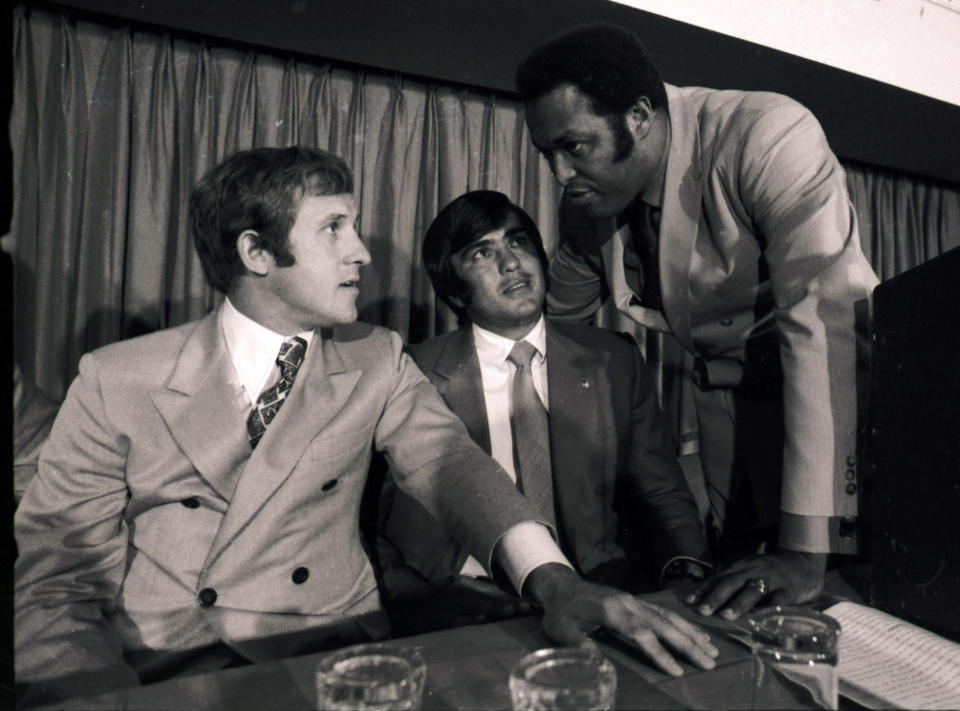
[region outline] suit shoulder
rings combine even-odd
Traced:
[[[422,370],[429,371],[438,359],[446,344],[456,337],[459,331],[455,331],[445,334],[439,335],[417,344],[411,344],[407,346],[406,350]]]
[[[159,365],[168,363],[172,365],[180,352],[185,342],[203,320],[196,320],[181,325],[109,344],[93,350],[83,358],[88,361],[95,361],[98,368],[114,373],[135,370],[143,376],[147,376],[151,372],[156,372]]]
[[[636,348],[636,343],[630,334],[582,324],[551,320],[550,324],[559,333],[585,347],[612,352],[619,354],[632,356]]]

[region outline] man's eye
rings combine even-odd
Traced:
[[[581,155],[585,152],[586,148],[586,142],[571,142],[565,145],[565,149],[568,154],[572,156],[577,156]]]
[[[339,220],[335,220],[327,225],[326,230],[327,230],[335,234],[340,230],[341,224]]]
[[[529,242],[529,239],[526,234],[521,233],[514,235],[510,238],[509,245],[512,247],[520,247],[522,248],[527,246]]]
[[[491,251],[487,248],[479,248],[472,251],[470,257],[472,261],[478,261],[486,258],[490,256]]]

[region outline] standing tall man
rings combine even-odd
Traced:
[[[862,252],[843,171],[812,114],[789,98],[774,94],[666,86],[636,37],[618,27],[596,26],[578,29],[535,50],[516,72],[531,137],[563,187],[560,244],[549,274],[548,314],[578,320],[594,313],[608,294],[623,313],[647,328],[671,333],[694,358],[693,373],[701,455],[721,559],[741,559],[710,580],[688,599],[704,613],[735,617],[762,600],[780,604],[810,599],[822,588],[827,552],[855,553],[857,302],[868,298],[877,280]],[[778,544],[760,555],[746,555],[765,539],[769,525],[778,525]]]
[[[103,348],[84,356],[16,515],[15,636],[17,681],[24,701],[81,694],[249,660],[264,661],[386,634],[374,573],[359,538],[358,512],[373,448],[386,454],[402,487],[448,526],[481,561],[496,558],[519,589],[544,607],[544,629],[559,642],[580,643],[597,627],[609,626],[638,643],[662,669],[681,674],[679,664],[656,641],[657,636],[701,666],[712,667],[715,651],[704,633],[675,616],[610,589],[582,582],[568,566],[541,520],[494,461],[480,450],[402,349],[398,334],[356,321],[359,276],[371,256],[358,235],[352,177],[343,160],[324,151],[296,147],[255,149],[234,154],[207,174],[192,193],[190,215],[195,244],[209,284],[226,295],[223,305],[200,320]]]
[[[476,442],[499,462],[528,498],[535,502],[546,520],[555,522],[561,549],[584,578],[632,591],[647,591],[680,581],[706,577],[708,552],[697,507],[677,461],[672,440],[659,407],[652,379],[634,343],[607,330],[571,323],[552,323],[543,318],[547,261],[539,231],[528,214],[501,192],[479,190],[465,193],[443,208],[427,230],[423,245],[424,262],[438,296],[455,310],[462,325],[458,330],[410,347],[410,353]],[[396,491],[382,534],[400,552],[383,570],[386,589],[409,568],[428,582],[419,595],[477,585],[464,577],[488,574],[412,497]]]

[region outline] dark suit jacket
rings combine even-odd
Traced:
[[[578,325],[547,322],[547,357],[551,444],[557,527],[563,551],[586,579],[628,587],[650,587],[633,578],[640,567],[656,582],[662,567],[672,556],[685,555],[705,559],[707,553],[696,505],[677,462],[658,407],[653,384],[635,345],[611,331]],[[489,454],[490,441],[479,367],[470,326],[409,348],[413,358],[438,389],[448,406],[463,420],[472,438]],[[382,527],[383,535],[402,556],[399,561],[386,546],[387,566],[405,563],[439,587],[459,571],[467,555],[420,505],[388,484],[383,504],[390,507]]]

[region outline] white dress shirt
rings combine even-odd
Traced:
[[[221,327],[225,342],[237,375],[246,393],[251,406],[255,405],[262,391],[274,383],[280,377],[280,368],[275,364],[281,345],[287,337],[270,330],[241,313],[232,304],[226,297],[221,312]],[[313,337],[313,330],[296,334],[305,340],[309,346]]]
[[[516,482],[513,455],[513,440],[510,418],[513,377],[517,369],[507,358],[516,342],[472,324],[474,343],[480,367],[483,392],[493,457]],[[572,568],[545,526],[531,521],[519,524],[508,530],[501,541],[501,562],[507,575],[520,591],[527,574],[544,563],[557,562]],[[535,347],[537,351],[532,360],[532,372],[535,389],[549,412],[547,380],[545,323],[542,317],[523,339]],[[470,555],[461,570],[461,574],[480,576],[488,574],[479,562]]]

